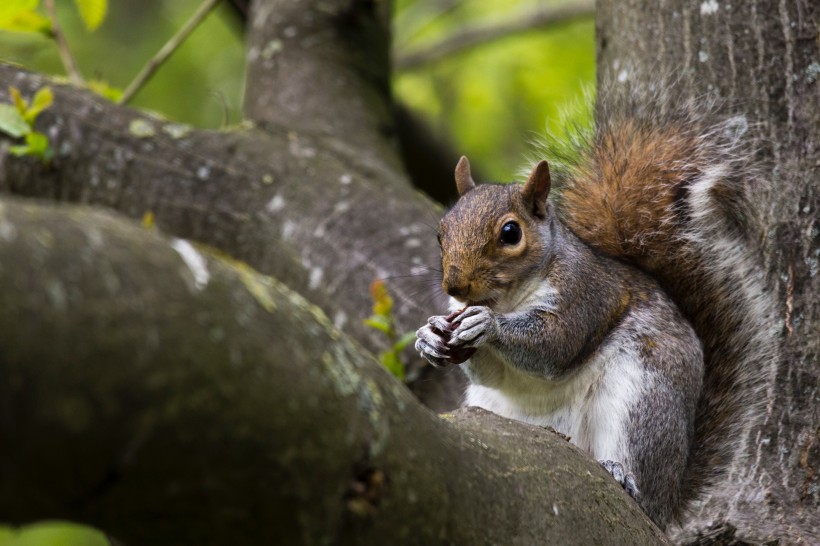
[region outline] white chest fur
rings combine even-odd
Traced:
[[[548,381],[522,372],[505,362],[489,347],[482,348],[467,365],[473,383],[466,390],[465,405],[477,406],[509,418],[541,426],[549,426],[570,437],[571,441],[599,460],[614,460],[629,465],[625,433],[630,410],[647,389],[651,389],[651,380],[635,352],[621,341],[606,344],[579,368],[580,372],[559,382]]]
[[[526,373],[505,360],[492,346],[482,346],[464,366],[471,382],[465,393],[465,405],[481,407],[505,417],[541,426],[549,426],[570,437],[571,441],[599,460],[615,460],[629,467],[626,433],[630,410],[644,394],[652,388],[652,378],[641,363],[637,341],[625,335],[614,335],[578,367],[578,373],[560,381],[552,381]],[[547,309],[556,307],[557,290],[545,279],[534,279],[499,301],[494,310],[501,313],[520,313],[534,308]],[[464,306],[451,298],[451,312]]]

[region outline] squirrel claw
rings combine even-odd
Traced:
[[[600,463],[637,503],[641,503],[641,494],[633,473],[626,472],[622,464],[616,461],[606,460],[604,461],[600,461]]]
[[[438,331],[442,333],[447,333],[453,330],[453,326],[447,319],[447,317],[441,316],[433,316],[428,318],[428,324]]]
[[[451,334],[452,326],[443,331],[437,327],[437,320],[445,317],[431,317],[428,324],[416,331],[417,339],[415,345],[416,350],[433,366],[438,367],[454,364],[461,364],[470,358],[475,351],[473,348],[453,347],[447,341]]]
[[[442,367],[448,364],[448,362],[445,356],[439,353],[423,340],[418,338],[415,344],[416,349],[425,360],[435,367]]]
[[[453,332],[447,345],[452,348],[468,347],[475,348],[490,340],[490,339],[497,330],[497,323],[492,311],[487,307],[477,306],[468,308],[459,318],[460,320],[457,326]]]
[[[428,324],[417,330],[416,334],[417,338],[415,343],[415,347],[422,357],[435,367],[440,367],[449,364],[450,350],[437,330],[432,324]]]

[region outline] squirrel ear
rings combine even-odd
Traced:
[[[535,216],[541,218],[545,217],[546,213],[546,202],[551,186],[551,181],[548,162],[542,159],[533,169],[527,181],[521,190],[526,204],[530,207]]]
[[[475,187],[475,183],[472,179],[469,162],[466,156],[462,156],[457,165],[455,171],[455,176],[456,184],[459,196],[463,195]]]

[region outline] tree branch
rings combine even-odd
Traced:
[[[51,30],[55,39],[60,57],[68,75],[73,84],[79,85],[83,84],[84,80],[79,70],[76,62],[71,52],[57,16],[54,0],[45,0],[44,4],[51,24]]]
[[[0,443],[14,448],[0,451],[0,513],[16,524],[52,516],[93,524],[129,544],[319,543],[378,544],[404,536],[406,543],[430,544],[529,543],[551,542],[657,544],[665,538],[600,466],[563,439],[543,429],[507,421],[479,410],[461,412],[442,420],[425,409],[371,357],[334,328],[320,311],[276,280],[138,226],[88,208],[41,206],[7,200],[0,203],[0,328],[3,350],[0,360]]]
[[[441,209],[411,188],[400,168],[362,157],[335,138],[315,136],[284,130],[262,132],[257,130],[203,131],[157,119],[113,104],[89,92],[55,83],[15,67],[0,64],[0,96],[5,97],[10,83],[29,95],[45,84],[53,87],[55,103],[38,117],[37,128],[50,136],[50,144],[57,152],[49,167],[34,159],[13,157],[0,139],[0,191],[17,195],[106,206],[138,220],[147,211],[153,212],[158,226],[165,232],[206,243],[248,263],[263,273],[275,275],[319,306],[341,328],[374,352],[383,350],[383,339],[361,321],[372,313],[368,287],[375,278],[384,278],[396,301],[397,327],[403,332],[416,329],[435,308],[445,309],[446,302],[428,268],[439,261],[433,228]],[[437,410],[451,409],[458,404],[460,373],[447,373],[443,382],[424,380],[417,384],[435,388],[424,397]],[[407,357],[412,359],[410,378],[428,379],[433,372],[408,348]]]
[[[506,22],[480,25],[466,28],[455,34],[451,35],[439,42],[407,53],[399,53],[394,60],[394,65],[397,70],[409,70],[441,59],[459,52],[518,34],[568,23],[580,19],[593,17],[595,10],[594,2],[585,0],[570,4],[554,7],[538,7]]]

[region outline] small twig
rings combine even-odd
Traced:
[[[156,71],[198,26],[215,6],[219,3],[220,0],[205,0],[193,15],[179,30],[157,53],[153,58],[149,60],[130,84],[123,93],[119,101],[120,104],[127,104],[133,97],[153,75]]]
[[[78,68],[75,60],[70,50],[66,39],[59,24],[56,11],[54,0],[45,0],[45,6],[47,14],[51,24],[51,31],[55,39],[62,62],[72,83],[77,84],[83,84],[84,80]]]
[[[464,30],[430,46],[425,47],[413,52],[398,55],[394,61],[395,68],[399,70],[411,69],[440,59],[451,54],[512,35],[554,25],[565,23],[577,19],[591,17],[594,13],[594,2],[587,0],[550,9],[538,8],[524,14],[515,19],[495,25],[480,25]]]

